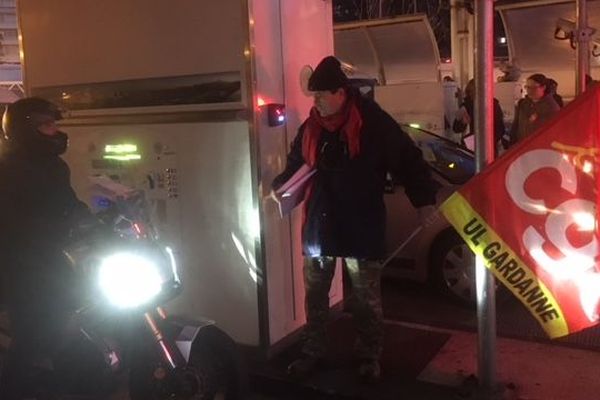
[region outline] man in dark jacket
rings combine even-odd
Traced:
[[[474,126],[475,116],[474,112],[475,86],[475,82],[472,78],[465,88],[465,97],[453,123],[453,132],[463,134],[463,140],[466,136],[464,134],[468,127],[470,132],[467,136],[472,135],[475,133]],[[504,115],[503,111],[498,100],[494,97],[493,101],[494,109],[494,143],[496,151],[498,154],[501,145],[506,149],[510,144],[508,136],[505,136]]]
[[[309,117],[301,126],[288,155],[286,169],[273,181],[274,191],[285,182],[305,163],[317,170],[306,196],[304,225],[302,229],[307,325],[304,334],[303,357],[290,365],[289,372],[297,376],[304,376],[314,370],[322,359],[326,350],[325,326],[329,310],[329,291],[337,257],[343,258],[352,283],[352,309],[359,336],[356,353],[360,360],[359,374],[368,382],[380,377],[379,357],[382,351],[383,337],[383,321],[380,294],[381,259],[385,258],[385,208],[383,198],[386,173],[391,172],[396,182],[403,185],[413,206],[420,208],[422,214],[431,213],[435,199],[436,186],[420,151],[394,120],[374,102],[363,97],[349,88],[347,78],[341,69],[340,61],[333,57],[326,57],[319,64],[309,79],[309,90],[314,94],[314,104]]]
[[[32,366],[46,363],[58,348],[72,307],[70,272],[61,252],[74,222],[90,216],[88,209],[76,196],[70,184],[70,170],[60,156],[67,149],[67,135],[57,129],[56,121],[61,117],[57,108],[51,103],[39,98],[26,98],[9,105],[4,115],[2,126],[4,134],[0,159],[0,249],[5,296],[10,317],[12,340],[0,381],[0,398],[7,400],[26,398],[25,390],[31,385]]]

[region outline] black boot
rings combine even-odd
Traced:
[[[374,359],[367,359],[369,360],[364,360],[360,363],[358,371],[360,377],[363,382],[368,383],[374,383],[380,380],[381,376],[381,369],[379,361]]]
[[[311,356],[304,356],[296,360],[289,364],[287,371],[289,376],[295,379],[302,379],[306,378],[316,372],[322,364],[322,359],[317,357]]]

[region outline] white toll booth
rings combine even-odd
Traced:
[[[530,75],[536,73],[542,73],[558,82],[558,92],[565,101],[570,101],[575,97],[576,50],[572,49],[570,40],[560,40],[555,38],[555,34],[562,38],[576,28],[576,2],[572,0],[542,0],[518,2],[497,7],[501,15],[505,28],[508,40],[510,62],[521,71],[521,83]],[[597,30],[596,34],[592,38],[592,46],[596,55],[592,55],[590,61],[590,73],[596,79],[600,79],[600,0],[587,0],[588,26]]]
[[[453,119],[457,106],[455,98],[456,86],[452,84],[442,84],[440,70],[440,58],[436,40],[426,15],[417,14],[389,19],[339,24],[334,25],[335,55],[358,71],[377,80],[378,84],[375,88],[375,100],[400,123],[416,125],[427,130],[444,135],[444,119],[445,113]]]
[[[307,115],[313,100],[303,95],[298,81],[304,64],[315,66],[322,57],[333,53],[333,39],[331,1],[226,0],[214,1],[179,0],[175,3],[162,0],[52,0],[51,8],[45,0],[18,0],[18,9],[26,94],[46,97],[68,110],[62,127],[71,137],[66,158],[72,170],[72,181],[80,197],[94,207],[99,206],[89,192],[88,176],[103,173],[126,184],[145,189],[162,239],[172,244],[178,256],[184,293],[167,306],[169,311],[194,318],[202,317],[212,319],[239,343],[268,355],[304,324],[302,268],[300,237],[300,211],[281,220],[276,204],[265,198],[269,193],[271,180],[285,167],[285,155],[300,123]],[[284,125],[269,124],[268,110],[282,111],[278,104],[286,105],[287,121]],[[341,279],[337,279],[331,294],[332,304],[342,300]]]

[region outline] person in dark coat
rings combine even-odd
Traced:
[[[515,143],[529,136],[560,111],[560,107],[556,102],[548,87],[548,79],[542,74],[533,74],[527,78],[525,88],[527,93],[526,97],[519,100],[516,106],[513,122],[510,133],[511,143]]]
[[[60,156],[67,148],[67,135],[57,129],[56,121],[61,118],[59,110],[51,103],[39,98],[26,98],[9,105],[4,115],[2,126],[4,133],[0,158],[0,252],[2,259],[1,269],[4,285],[4,295],[10,319],[12,340],[0,380],[0,397],[4,400],[17,400],[27,397],[26,390],[30,389],[33,366],[46,363],[58,349],[73,305],[69,268],[62,252],[72,226],[78,221],[92,217],[88,209],[76,196],[70,184],[70,170]]]
[[[465,98],[461,106],[453,123],[453,131],[456,133],[462,133],[464,138],[464,134],[469,127],[469,135],[473,135],[475,132],[474,125],[475,117],[474,110],[475,88],[475,83],[472,78],[468,83],[465,89]],[[493,101],[494,107],[494,142],[497,154],[500,146],[501,145],[506,148],[510,145],[505,137],[505,128],[503,118],[504,114],[498,100],[494,97]]]
[[[301,377],[313,372],[323,359],[326,349],[325,327],[329,310],[329,291],[335,267],[336,258],[343,258],[352,283],[352,309],[358,332],[356,354],[360,361],[359,374],[369,382],[380,377],[379,359],[382,351],[383,337],[383,321],[380,294],[381,261],[385,256],[385,208],[383,198],[386,173],[391,172],[396,182],[403,186],[413,206],[419,209],[423,219],[432,214],[437,184],[432,179],[428,165],[423,159],[422,154],[409,137],[392,118],[373,101],[363,97],[348,86],[348,81],[337,58],[329,56],[321,61],[309,79],[308,88],[313,94],[314,105],[307,120],[301,125],[288,154],[286,168],[272,183],[273,193],[305,163],[316,169],[304,205],[305,216],[302,231],[307,323],[304,334],[303,357],[293,362],[288,369],[291,375]]]
[[[547,92],[552,95],[553,98],[561,110],[564,106],[564,102],[562,98],[563,97],[558,94],[558,83],[555,79],[547,78]]]

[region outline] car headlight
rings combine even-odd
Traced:
[[[163,280],[160,273],[159,267],[150,259],[141,255],[133,253],[122,252],[114,254],[102,260],[99,267],[99,285],[103,293],[112,304],[120,308],[131,308],[139,306],[148,302],[154,297],[160,293]]]

